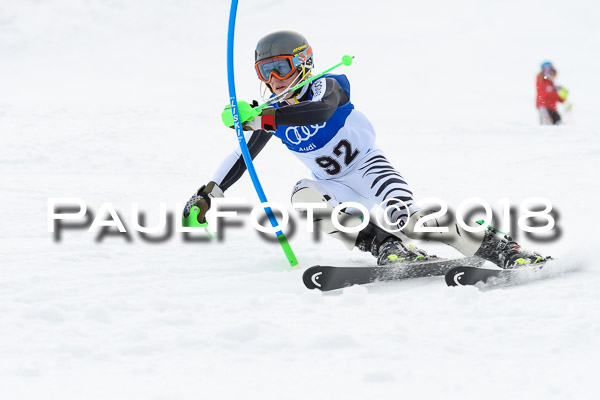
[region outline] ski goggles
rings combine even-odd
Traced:
[[[308,47],[307,49],[294,56],[276,56],[256,62],[255,67],[259,79],[268,84],[272,75],[281,80],[284,80],[292,76],[296,68],[300,66],[307,61],[312,53],[312,48]]]
[[[543,67],[542,70],[545,75],[557,76],[557,71],[552,67]]]

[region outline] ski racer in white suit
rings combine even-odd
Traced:
[[[434,257],[413,246],[405,246],[401,238],[370,221],[362,231],[352,234],[340,233],[326,216],[340,203],[356,202],[365,206],[367,210],[384,202],[386,206],[393,205],[398,207],[387,207],[388,220],[396,223],[409,238],[441,241],[455,248],[466,256],[479,256],[503,268],[509,268],[537,260],[539,255],[523,250],[509,237],[500,238],[492,229],[477,233],[468,233],[454,223],[447,233],[418,233],[414,231],[415,224],[424,214],[414,202],[412,191],[404,178],[390,163],[381,149],[375,145],[376,134],[370,122],[351,102],[350,85],[346,76],[329,74],[313,81],[290,94],[272,107],[264,108],[259,116],[243,124],[250,153],[253,158],[260,152],[270,138],[275,136],[312,171],[312,179],[302,179],[293,188],[291,202],[300,213],[306,210],[299,203],[326,203],[327,212],[314,214],[320,221],[319,227],[329,234],[340,239],[349,247],[371,252],[376,258],[379,265],[424,260]],[[255,53],[255,67],[258,77],[275,96],[309,78],[313,67],[312,49],[303,35],[292,31],[276,31],[259,40]],[[210,198],[222,197],[224,192],[241,177],[246,169],[240,150],[237,149],[223,161],[208,184],[202,186],[185,205],[184,217],[188,216],[192,206],[200,207],[199,222],[205,222],[205,214],[210,208]],[[357,210],[345,208],[344,226],[358,226],[361,222]]]

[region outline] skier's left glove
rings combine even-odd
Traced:
[[[263,109],[262,109],[260,114],[251,120],[247,121],[242,124],[243,129],[247,131],[252,130],[252,131],[257,130],[275,131],[277,127],[276,125],[275,116],[276,109],[272,107],[268,107]]]

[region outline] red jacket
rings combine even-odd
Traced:
[[[543,73],[539,73],[537,76],[537,83],[536,81],[537,92],[536,107],[545,107],[553,111],[557,111],[556,103],[565,101],[559,97],[558,91],[551,80],[545,77]]]

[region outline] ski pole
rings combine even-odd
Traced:
[[[341,62],[315,76],[308,79],[291,88],[289,88],[283,92],[271,98],[266,102],[259,106],[254,109],[258,111],[264,108],[269,105],[277,102],[291,92],[293,92],[311,82],[319,78],[329,72],[343,65],[350,66],[352,63],[354,57],[349,55],[344,55]]]
[[[293,87],[287,89],[283,92],[271,98],[264,103],[256,107],[253,107],[245,101],[238,101],[238,112],[242,123],[253,119],[260,114],[261,110],[266,107],[281,100],[291,92],[293,92],[311,82],[321,77],[327,73],[343,65],[349,66],[352,64],[354,56],[344,55],[341,62],[313,77],[300,83]],[[222,113],[222,120],[225,126],[230,127],[234,125],[231,112],[230,111],[231,106],[229,104]]]
[[[182,227],[202,227],[210,239],[215,239],[215,236],[209,231],[208,226],[208,222],[200,223],[198,220],[198,216],[200,212],[200,208],[197,206],[193,206],[190,210],[188,217],[182,218]]]
[[[234,34],[238,0],[232,0],[229,18],[227,53],[227,65],[229,90],[232,122],[234,126],[244,161],[261,203],[267,203],[268,201],[260,183],[256,172],[245,140],[238,110],[238,104],[235,91],[234,70],[233,58],[234,48]],[[276,233],[279,242],[291,266],[298,265],[297,259],[283,232],[280,228]],[[273,228],[278,228],[278,223],[270,207],[264,207],[266,213]]]

